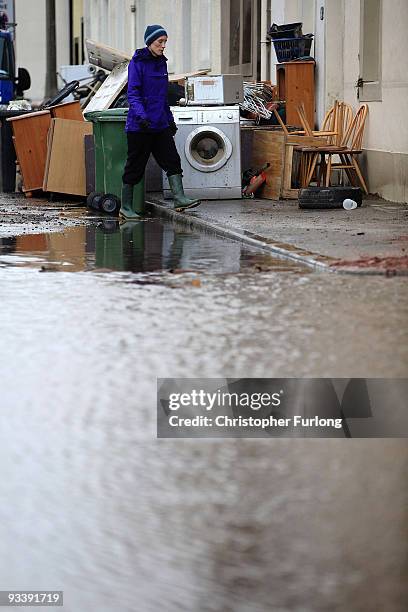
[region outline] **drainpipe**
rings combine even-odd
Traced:
[[[261,0],[261,39],[260,43],[261,51],[261,64],[260,68],[261,76],[261,80],[270,80],[270,68],[268,59],[269,53],[270,42],[266,39],[267,30],[270,24],[271,0]]]
[[[57,70],[56,65],[57,60],[56,39],[56,19],[55,0],[46,0],[46,69],[45,92],[45,96],[49,98],[55,95],[57,91],[57,78],[56,74]]]
[[[134,50],[137,46],[136,23],[136,2],[135,0],[130,4],[131,20],[130,18],[131,38],[131,49],[132,55]],[[126,48],[129,46],[125,44]]]

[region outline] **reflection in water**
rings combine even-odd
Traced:
[[[238,242],[208,234],[195,232],[167,221],[155,218],[151,218],[136,222],[127,222],[120,225],[116,219],[107,219],[96,225],[69,228],[59,233],[25,235],[11,238],[0,239],[0,263],[19,265],[34,265],[38,267],[39,262],[45,264],[44,268],[59,271],[111,270],[139,273],[167,270],[191,270],[209,273],[232,273],[253,267],[308,272],[305,268],[243,246]]]
[[[236,272],[240,271],[242,246],[238,243],[217,238],[204,234],[196,234],[157,220],[125,223],[114,227],[99,226],[96,230],[95,239],[95,264],[97,268],[106,268],[123,271],[142,272],[151,272],[166,269],[200,269],[209,272],[217,271],[230,272]]]

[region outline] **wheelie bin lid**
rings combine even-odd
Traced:
[[[110,109],[97,111],[84,112],[84,117],[87,121],[96,122],[110,122],[114,121],[121,122],[125,122],[127,118],[129,108],[114,108]]]

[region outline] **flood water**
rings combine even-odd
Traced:
[[[313,272],[307,268],[207,234],[194,233],[165,221],[151,220],[120,228],[113,222],[80,226],[57,233],[22,235],[0,240],[2,423],[0,431],[1,498],[0,519],[2,589],[64,589],[64,609],[72,612],[194,611],[238,612],[403,611],[407,606],[407,446],[405,440],[233,440],[156,440],[156,377],[404,377],[408,368],[407,283],[405,278],[363,277]]]
[[[305,273],[309,270],[302,266],[297,268],[286,260],[265,256],[258,250],[248,248],[230,239],[215,237],[211,234],[199,233],[157,218],[148,218],[138,223],[130,222],[120,225],[117,220],[106,218],[98,223],[68,228],[61,232],[22,235],[0,238],[0,262],[2,266],[24,266],[69,272],[88,271],[124,271],[138,273],[169,271],[192,271],[210,273],[236,273],[254,266],[294,271],[301,270]]]

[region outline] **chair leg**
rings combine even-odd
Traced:
[[[351,163],[347,155],[343,154],[344,155],[340,155],[340,158],[342,163],[345,167],[344,169],[351,185],[356,187],[356,184],[355,177],[351,168],[350,169]]]
[[[305,155],[305,166],[304,183],[304,187],[307,187],[308,185],[308,179],[310,171],[310,167],[311,155],[309,152]]]
[[[318,157],[318,153],[315,153],[311,154],[311,161],[309,169],[309,172],[306,179],[306,187],[309,186],[310,182],[312,181],[313,175],[315,170]]]
[[[307,187],[306,180],[308,172],[308,153],[302,151],[301,156],[301,169],[300,184],[302,188]]]
[[[325,186],[328,187],[330,186],[331,172],[332,159],[332,155],[330,154],[329,153],[328,157],[326,169]]]
[[[299,184],[302,188],[303,186],[303,170],[304,164],[303,153],[300,153],[299,156],[300,156],[299,161],[298,176]]]
[[[318,176],[318,186],[320,186],[322,182],[325,183],[326,163],[326,158],[324,153],[320,153],[320,162]]]
[[[360,169],[357,160],[353,157],[355,156],[351,155],[351,161],[354,167],[356,173],[364,190],[366,195],[368,195],[368,189]]]

